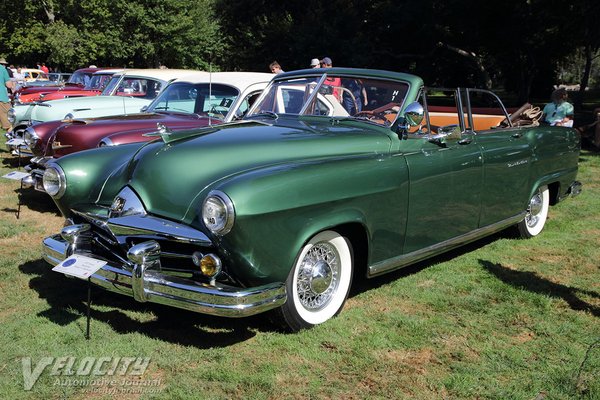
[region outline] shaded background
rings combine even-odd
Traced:
[[[40,61],[61,71],[69,71],[91,64],[120,67],[156,67],[163,64],[171,68],[268,71],[270,61],[278,60],[286,71],[307,67],[311,58],[332,57],[335,66],[378,68],[419,74],[431,86],[470,86],[490,88],[519,103],[535,98],[548,99],[554,84],[578,84],[580,89],[597,88],[600,84],[600,30],[599,26],[600,2],[593,0],[505,0],[501,2],[483,2],[479,0],[437,0],[421,1],[399,0],[331,0],[326,2],[310,0],[267,1],[260,0],[88,0],[81,2],[70,0],[2,1],[3,18],[0,24],[0,54],[11,64],[33,66]],[[576,105],[584,100],[577,92],[572,92]]]

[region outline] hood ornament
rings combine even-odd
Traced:
[[[156,136],[160,136],[165,144],[172,140],[171,135],[174,133],[167,126],[160,122],[158,122],[157,125],[157,131],[144,134],[141,136],[151,137]]]

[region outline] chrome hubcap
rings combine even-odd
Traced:
[[[310,279],[310,287],[313,292],[317,294],[323,294],[328,289],[331,284],[332,280],[332,271],[330,266],[324,261],[320,260],[312,267]]]
[[[326,306],[332,297],[336,290],[339,282],[339,274],[340,270],[339,257],[335,247],[328,243],[318,243],[310,249],[303,259],[298,272],[297,287],[299,300],[304,307],[311,310],[317,310]]]
[[[543,203],[541,194],[539,192],[531,198],[529,206],[527,210],[526,222],[529,227],[532,227],[536,225],[539,219],[538,215],[541,213],[543,207],[542,206]]]

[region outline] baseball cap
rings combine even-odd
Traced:
[[[4,59],[6,58],[0,58],[0,64],[8,64],[6,60]]]
[[[311,68],[312,66],[316,66],[320,65],[320,63],[319,59],[315,58],[313,58],[310,63]]]
[[[324,57],[321,61],[321,63],[328,65],[332,65],[332,61],[331,58],[327,57]]]

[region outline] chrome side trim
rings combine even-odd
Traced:
[[[525,218],[526,212],[522,213],[494,224],[472,231],[468,233],[445,241],[425,248],[371,265],[368,268],[367,277],[374,277],[437,255],[491,234],[497,232],[510,226],[516,224]]]
[[[147,268],[147,261],[153,261],[143,256],[153,254],[154,247],[146,242],[143,250],[132,257],[136,260],[136,267],[140,261],[146,268],[138,268],[134,267],[132,271],[128,270],[128,266],[116,264],[110,261],[90,277],[91,282],[110,291],[127,295],[137,300],[163,304],[205,314],[228,317],[243,317],[261,313],[280,306],[285,303],[287,297],[284,282],[278,282],[251,288],[243,288],[220,284],[210,285],[183,278],[163,274],[158,271]],[[50,265],[56,265],[68,257],[68,243],[58,235],[54,235],[43,240],[43,257]],[[93,254],[81,253],[94,258]],[[148,253],[144,252],[149,249]]]

